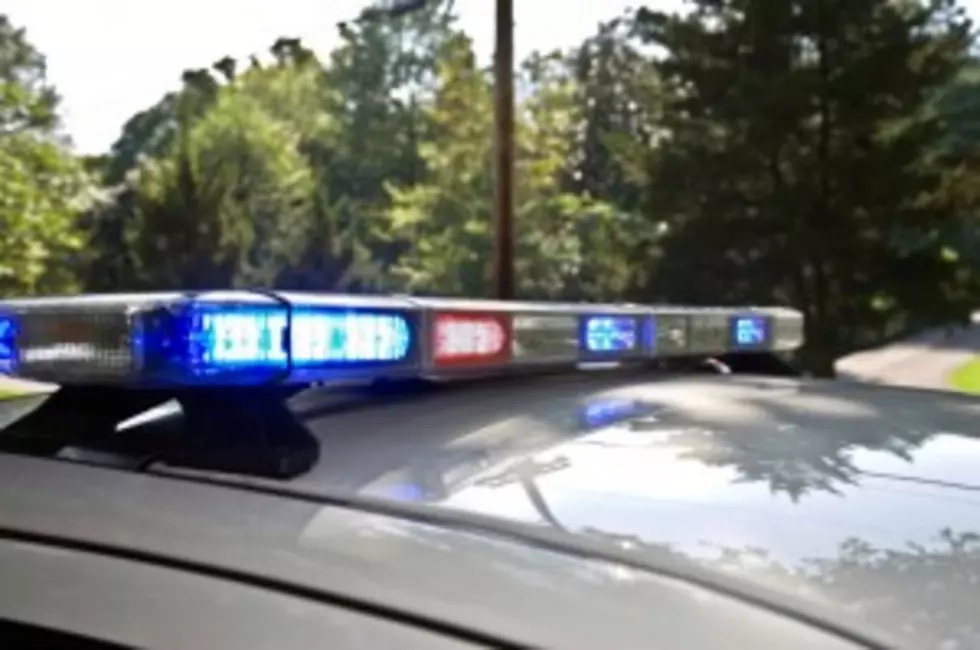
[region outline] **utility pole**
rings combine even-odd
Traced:
[[[515,109],[514,86],[514,19],[513,0],[496,0],[495,23],[494,80],[495,91],[494,164],[495,181],[493,247],[493,285],[494,297],[500,300],[512,300],[516,294],[514,265],[515,232],[514,223],[515,196],[514,191],[514,113]]]
[[[492,280],[494,297],[501,300],[512,300],[516,293],[514,264],[516,239],[514,224],[515,199],[514,180],[515,147],[514,142],[515,105],[514,86],[514,15],[513,0],[496,0],[495,17],[494,86],[494,187]],[[422,9],[431,0],[379,0],[374,7],[364,12],[361,19],[374,20],[381,16],[391,18]]]

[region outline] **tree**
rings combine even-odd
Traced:
[[[579,135],[588,128],[587,111],[591,104],[588,94],[568,66],[564,56],[554,52],[547,56],[533,55],[522,65],[520,78],[524,87],[531,90],[520,106],[523,119],[518,120],[516,137],[517,151],[518,244],[516,265],[519,277],[525,278],[521,284],[522,295],[529,298],[580,300],[622,300],[631,276],[631,268],[621,262],[631,247],[636,214],[629,212],[629,197],[613,188],[594,193],[584,188],[568,188],[569,161],[574,161],[580,145]],[[617,175],[611,160],[606,179]]]
[[[963,63],[969,41],[969,24],[951,0],[898,3],[881,0],[818,0],[811,2],[766,3],[761,0],[697,0],[689,16],[642,11],[638,26],[646,41],[667,51],[655,67],[669,93],[663,145],[649,160],[648,210],[651,219],[669,215],[664,257],[647,289],[648,294],[696,302],[788,302],[802,308],[807,318],[806,365],[818,375],[833,375],[833,359],[854,346],[879,336],[891,322],[943,322],[972,308],[961,284],[966,268],[962,260],[950,255],[941,234],[957,223],[963,213],[939,190],[948,171],[932,154],[940,134],[938,119],[922,110],[937,88],[949,82]]]
[[[343,29],[343,44],[332,53],[325,69],[326,82],[331,91],[326,110],[339,122],[338,136],[329,147],[312,152],[323,192],[343,239],[342,250],[350,265],[338,281],[341,286],[357,290],[389,289],[392,279],[387,271],[399,252],[399,246],[389,232],[386,214],[392,201],[387,187],[409,185],[421,179],[426,164],[420,146],[433,126],[422,107],[434,92],[440,55],[447,42],[455,36],[455,16],[445,10],[445,2],[430,2],[426,8],[388,20],[368,20]]]
[[[614,205],[568,187],[567,176],[579,146],[585,100],[581,87],[561,54],[533,55],[520,68],[520,83],[527,92],[519,107],[516,127],[517,257],[518,293],[526,299],[620,299],[629,284],[630,270],[621,260],[629,247],[630,217]],[[469,39],[460,34],[443,48],[435,94],[425,105],[427,136],[420,145],[424,174],[417,182],[392,186],[393,205],[388,214],[388,230],[400,253],[390,272],[391,283],[403,290],[455,295],[487,295],[489,287],[493,177],[491,158],[493,135],[492,87],[488,73],[477,65]]]
[[[631,169],[633,147],[651,142],[659,125],[658,100],[660,96],[656,72],[650,59],[642,54],[633,36],[634,15],[630,13],[599,26],[597,34],[588,38],[573,51],[568,62],[580,91],[583,128],[578,136],[567,183],[573,191],[613,202],[623,210],[638,211],[642,203],[644,178]]]
[[[210,69],[188,70],[183,76],[184,87],[129,122],[104,167],[110,188],[108,200],[87,218],[89,241],[99,253],[90,268],[89,287],[108,288],[122,283],[144,287],[215,286],[244,281],[314,289],[361,289],[375,286],[393,253],[381,230],[389,199],[385,184],[411,181],[419,172],[418,135],[426,130],[416,97],[426,92],[434,54],[425,47],[439,43],[452,17],[434,8],[390,25],[363,25],[347,30],[346,40],[325,65],[297,39],[281,37],[270,48],[272,63],[261,64],[255,57],[246,69],[227,57],[213,63]],[[293,234],[290,245],[273,256],[279,261],[258,271],[252,254],[230,253],[229,231],[267,245],[270,228]],[[235,174],[248,176],[259,167],[270,173],[264,191],[291,198],[273,225],[256,203],[259,186],[234,180]],[[310,188],[309,196],[299,196],[290,176],[271,171],[292,156],[287,168],[311,177],[299,184]],[[233,202],[220,197],[236,186],[239,215],[229,222]],[[279,152],[262,134],[275,132],[281,137]],[[406,34],[415,40],[411,48],[400,45]],[[249,137],[231,133],[256,129]],[[250,247],[241,239],[235,246]]]
[[[306,236],[310,233],[314,194],[313,173],[302,150],[304,138],[312,136],[310,124],[316,122],[316,104],[319,78],[300,64],[286,68],[252,70],[215,91],[215,97],[205,114],[183,130],[171,154],[141,168],[134,217],[127,240],[137,253],[139,281],[149,287],[217,288],[228,286],[276,286],[281,275],[297,263],[304,250]]]
[[[88,291],[108,291],[130,289],[139,285],[138,268],[141,264],[133,244],[133,231],[136,226],[136,205],[140,196],[139,179],[145,175],[143,167],[153,167],[173,153],[181,134],[187,131],[206,114],[217,98],[220,84],[207,69],[184,71],[180,90],[166,93],[155,105],[137,113],[124,124],[120,135],[107,154],[93,166],[105,189],[93,206],[84,213],[80,222],[84,233],[88,260],[82,280]],[[228,71],[227,57],[214,65]]]
[[[390,281],[403,290],[454,295],[483,295],[487,293],[492,186],[491,154],[492,142],[492,100],[490,85],[485,73],[477,66],[469,38],[459,35],[445,45],[440,57],[438,87],[425,115],[431,126],[428,136],[419,146],[426,173],[419,182],[402,186],[392,185],[392,206],[387,216],[390,235],[402,252],[390,272]]]
[[[944,232],[942,236],[950,254],[960,257],[971,270],[980,269],[980,201],[980,132],[977,126],[980,121],[980,62],[973,56],[951,83],[941,88],[927,110],[932,111],[942,125],[942,138],[937,148],[937,155],[952,171],[948,174],[943,188],[953,203],[963,211],[962,220]],[[978,273],[965,273],[962,284],[976,284]],[[977,293],[974,285],[968,294],[971,298]]]
[[[77,223],[78,213],[86,207],[91,187],[82,166],[74,159],[58,129],[58,95],[47,81],[45,59],[30,43],[24,30],[14,26],[5,15],[0,14],[0,176],[3,180],[0,203],[0,296],[71,291],[74,287],[79,262],[77,256],[81,243]]]
[[[592,272],[595,278],[623,276],[599,293],[604,299],[619,300],[633,296],[637,285],[643,286],[658,257],[659,220],[643,218],[644,199],[647,189],[646,161],[656,155],[663,118],[663,92],[654,63],[636,38],[635,12],[628,12],[601,25],[597,32],[572,51],[566,63],[577,85],[578,111],[582,122],[569,137],[573,143],[562,183],[570,192],[607,205],[615,212],[614,218],[604,220],[604,228],[592,231],[598,236],[588,243],[584,262],[596,268]]]

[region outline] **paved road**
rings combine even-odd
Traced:
[[[842,377],[890,385],[938,389],[948,388],[948,376],[960,365],[980,354],[980,312],[973,316],[973,327],[955,330],[950,337],[943,329],[926,332],[903,342],[890,344],[876,349],[860,352],[843,358],[837,362],[837,369]]]

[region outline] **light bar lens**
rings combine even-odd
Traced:
[[[46,305],[40,308],[16,315],[15,373],[26,372],[30,378],[57,383],[73,383],[77,380],[84,382],[94,380],[111,383],[124,381],[134,374],[134,348],[132,342],[132,321],[125,305],[107,309],[71,309]]]
[[[727,351],[731,345],[732,337],[730,333],[730,314],[722,310],[698,308],[693,310],[689,320],[690,329],[686,353],[693,355],[707,355],[718,354],[722,351]]]
[[[248,306],[193,304],[188,309],[172,314],[155,314],[149,318],[139,345],[145,369],[150,373],[174,381],[233,375],[245,383],[258,382],[289,370],[344,368],[400,363],[408,360],[412,346],[412,332],[407,317],[394,313],[296,307],[291,316],[285,306]],[[287,338],[287,325],[292,330]]]
[[[583,341],[585,351],[596,353],[633,351],[637,348],[639,337],[638,324],[636,319],[631,317],[593,316],[587,318],[585,322]]]
[[[769,321],[765,316],[739,316],[732,319],[732,339],[735,349],[758,349],[766,346],[769,340]]]
[[[292,362],[295,366],[341,363],[400,361],[408,356],[411,338],[408,321],[402,316],[388,314],[299,311],[292,316],[291,329]],[[281,310],[273,312],[255,310],[236,313],[216,313],[202,315],[199,334],[193,348],[203,362],[216,365],[267,364],[283,367],[288,358],[284,339],[288,316]]]
[[[803,315],[795,310],[779,308],[698,308],[671,306],[595,305],[316,294],[271,294],[247,291],[227,291],[188,295],[178,293],[71,297],[0,302],[0,372],[66,385],[117,384],[140,387],[173,386],[226,386],[264,383],[357,382],[402,376],[439,378],[543,365],[558,367],[669,357],[693,357],[731,352],[779,352],[796,350],[804,341]]]
[[[574,363],[579,358],[579,318],[571,313],[558,315],[550,314],[521,314],[513,318],[512,348],[515,362],[527,364],[548,363]]]
[[[293,322],[293,358],[301,363],[340,362],[344,363],[373,362],[397,362],[407,359],[411,345],[411,331],[407,319],[401,315],[377,313],[348,313],[342,314],[338,313],[300,314]]]
[[[653,323],[650,329],[651,345],[654,355],[660,357],[681,356],[687,353],[689,337],[689,327],[688,316],[677,313],[656,313],[652,319]]]
[[[511,358],[510,331],[508,316],[494,314],[469,313],[438,313],[434,318],[432,360],[435,366],[471,366],[506,362]]]
[[[780,308],[764,310],[772,319],[770,343],[771,349],[778,351],[791,351],[800,348],[803,344],[805,339],[803,315],[798,311]]]
[[[13,317],[0,315],[0,373],[9,373],[13,372],[16,356],[15,341],[16,343],[16,333],[15,329],[16,323]]]
[[[611,311],[606,313],[591,313],[581,315],[579,329],[579,361],[585,363],[594,362],[605,363],[609,362],[620,363],[632,360],[637,361],[648,356],[652,348],[651,330],[655,327],[651,313],[636,310],[629,306],[627,313]]]
[[[191,316],[187,345],[189,354],[185,357],[188,367],[195,370],[209,367],[263,365],[278,365],[285,356],[284,343],[282,336],[285,324],[285,316],[276,311],[255,309],[230,312],[203,313],[198,316]]]

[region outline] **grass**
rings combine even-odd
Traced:
[[[8,399],[20,396],[24,394],[24,392],[18,389],[14,389],[7,387],[0,386],[0,400]]]
[[[966,392],[976,394],[980,394],[980,357],[976,357],[959,367],[950,375],[949,381],[950,387]]]
[[[10,399],[37,394],[49,393],[52,388],[44,384],[36,384],[29,382],[10,382],[4,381],[4,376],[0,374],[0,400]]]

